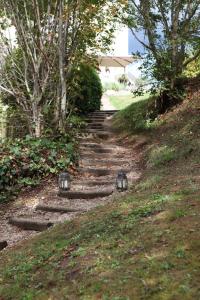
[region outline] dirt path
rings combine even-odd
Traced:
[[[110,201],[116,196],[115,181],[116,176],[119,170],[123,169],[127,172],[129,183],[134,183],[141,175],[138,168],[139,154],[137,149],[127,145],[126,141],[121,140],[113,134],[110,126],[110,122],[113,112],[98,112],[92,114],[89,120],[87,134],[80,138],[80,147],[81,155],[79,175],[73,179],[72,186],[70,193],[58,197],[58,187],[56,181],[46,181],[43,186],[32,191],[20,197],[13,203],[2,206],[0,213],[0,240],[6,240],[9,247],[22,240],[27,239],[39,233],[34,230],[25,230],[20,226],[14,226],[9,223],[9,219],[13,217],[23,220],[30,220],[52,222],[56,224],[66,220],[70,220],[83,213],[97,206],[104,205]],[[78,212],[56,212],[37,210],[38,205],[47,206],[47,211],[49,206],[83,210]],[[104,192],[104,196],[100,195]]]
[[[115,108],[111,103],[108,96],[104,94],[102,97],[102,101],[101,99],[102,105],[101,109],[102,111],[111,110],[115,110]]]

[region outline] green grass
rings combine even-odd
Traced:
[[[193,218],[189,227],[184,228],[184,235],[180,224],[175,223],[176,219],[181,220],[186,217],[181,207],[186,199],[181,193],[158,194],[151,193],[147,198],[145,194],[138,196],[129,195],[102,208],[99,208],[76,220],[57,227],[35,238],[20,245],[10,252],[2,254],[0,265],[0,294],[3,299],[27,299],[32,300],[39,299],[109,299],[199,299],[194,297],[199,295],[199,259],[196,251],[200,245],[198,226],[198,215],[194,216],[195,208],[189,211],[189,216]],[[191,239],[191,231],[195,231],[195,240]],[[163,213],[167,214],[164,218],[158,219]],[[185,209],[191,208],[188,203]]]
[[[175,159],[176,157],[176,153],[175,149],[172,148],[166,145],[164,146],[157,147],[152,149],[149,155],[148,164],[152,166],[158,166],[164,164],[166,164],[171,161]]]
[[[30,240],[24,242],[13,249],[0,254],[0,299],[7,300],[58,300],[62,299],[77,300],[136,300],[192,300],[200,299],[199,283],[200,279],[200,262],[199,258],[200,238],[199,224],[200,210],[200,171],[199,167],[200,157],[199,99],[197,94],[195,101],[185,102],[179,107],[164,116],[151,131],[142,132],[142,137],[147,136],[148,144],[145,149],[139,148],[136,152],[138,156],[143,152],[144,158],[142,162],[145,167],[140,181],[131,187],[127,195],[115,199],[104,207],[100,207],[72,221],[56,227]],[[129,120],[136,120],[136,112],[146,116],[145,100],[137,103],[136,108],[129,109]],[[135,143],[131,144],[132,136],[127,136],[128,146],[134,149]],[[134,125],[131,130],[134,134]],[[139,133],[136,139],[141,138]]]
[[[14,252],[2,254],[2,263],[0,263],[0,295],[5,299],[120,299],[197,299],[198,294],[199,262],[197,251],[200,245],[198,237],[198,215],[194,216],[195,208],[189,211],[189,215],[193,222],[183,232],[180,224],[175,223],[176,219],[181,220],[186,217],[181,208],[186,200],[184,195],[177,193],[167,194],[149,194],[148,200],[145,195],[141,197],[130,195],[103,208],[97,209],[78,220],[59,226],[52,230],[16,248]],[[190,238],[191,232],[195,232],[195,239]],[[163,213],[167,214],[164,218],[158,219]],[[185,209],[190,209],[189,203]]]
[[[116,114],[114,119],[113,124],[116,129],[120,131],[125,131],[129,133],[135,133],[133,132],[149,129],[152,125],[149,114],[150,110],[150,106],[154,103],[155,97],[156,96],[152,96],[146,95],[146,96],[142,98],[138,98],[137,101],[131,104],[127,107]]]
[[[129,94],[131,95],[124,95],[116,96],[118,95],[109,96],[110,101],[113,106],[118,110],[121,110],[125,108],[131,104],[139,101],[146,100],[149,96],[149,94],[147,94],[143,96],[138,97],[134,97],[133,94]]]
[[[103,84],[103,91],[105,92],[109,90],[119,91],[122,90],[123,90],[127,87],[123,84],[118,82],[107,82]]]

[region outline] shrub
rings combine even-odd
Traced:
[[[76,153],[74,148],[74,144],[69,136],[65,136],[58,139],[51,140],[47,138],[35,139],[28,137],[22,140],[18,139],[9,143],[0,145],[0,203],[10,198],[13,194],[17,193],[20,188],[27,186],[33,186],[39,183],[40,179],[45,176],[56,174],[60,171],[67,169],[70,165],[76,161]]]
[[[88,112],[92,112],[96,110],[100,110],[101,104],[101,99],[103,92],[101,81],[99,76],[96,70],[92,67],[88,65],[84,65],[82,64],[77,72],[77,83],[79,87],[79,91],[77,96],[75,96],[74,100],[74,104],[78,111],[82,114],[87,114]]]
[[[120,84],[124,84],[125,86],[129,84],[130,84],[129,81],[129,80],[126,74],[122,74],[118,79],[118,81]]]

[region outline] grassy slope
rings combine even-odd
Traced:
[[[44,299],[123,300],[134,299],[166,300],[170,299],[179,300],[189,300],[200,299],[200,291],[199,287],[200,271],[199,251],[200,245],[199,219],[200,211],[200,172],[199,168],[200,150],[199,106],[198,93],[193,96],[193,102],[186,101],[183,105],[163,117],[153,127],[142,134],[149,140],[147,146],[140,151],[145,151],[145,169],[143,177],[136,187],[132,187],[128,195],[115,200],[107,206],[99,208],[73,221],[57,227],[33,239],[17,246],[14,250],[1,254],[0,267],[0,294],[3,299]],[[123,121],[125,116],[123,111],[117,118]],[[144,108],[136,106],[137,111]],[[130,128],[133,130],[134,122]],[[135,110],[131,107],[130,112]]]
[[[140,97],[135,97],[131,94],[129,95],[122,95],[116,96],[118,95],[109,96],[110,101],[113,106],[117,109],[120,110],[125,108],[131,104],[142,100],[146,100],[148,98],[148,94]]]

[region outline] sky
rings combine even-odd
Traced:
[[[136,53],[137,51],[142,52],[143,52],[144,48],[134,37],[130,29],[128,31],[128,54],[131,55],[132,53]],[[144,34],[142,32],[138,32],[140,33],[137,33],[138,38],[143,41],[144,41]]]

